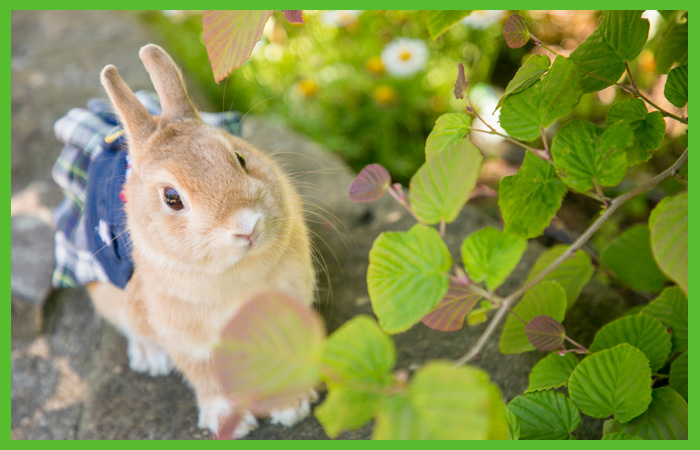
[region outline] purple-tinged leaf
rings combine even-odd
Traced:
[[[458,66],[458,75],[455,84],[454,92],[456,99],[464,99],[464,91],[467,87],[468,84],[466,80],[464,65],[460,62]]]
[[[282,10],[283,13],[288,22],[295,24],[304,24],[302,10]]]
[[[481,297],[477,294],[470,291],[464,286],[451,279],[449,290],[443,299],[428,315],[424,316],[421,322],[430,328],[441,331],[455,331],[461,329],[464,325],[465,319],[467,315],[473,308]]]
[[[391,183],[391,177],[389,173],[384,167],[379,164],[371,164],[362,169],[350,185],[348,193],[350,200],[360,203],[372,202],[378,199],[384,194]]]
[[[546,315],[539,315],[532,319],[525,327],[525,332],[529,340],[534,347],[541,351],[553,351],[559,349],[564,341],[565,330],[561,323],[554,319]]]
[[[203,15],[203,34],[215,81],[218,83],[229,75],[231,71],[242,64],[250,55],[256,43],[260,40],[265,25],[273,10],[204,10]]]
[[[319,367],[325,332],[322,319],[313,309],[284,293],[277,291],[268,291],[256,295],[246,302],[227,324],[221,336],[221,342],[213,353],[214,371],[224,394],[242,410],[247,410],[256,415],[264,415],[275,409],[283,409],[294,404],[314,387],[320,379]]]
[[[525,45],[531,37],[523,18],[517,14],[512,14],[508,19],[505,25],[503,33],[507,44],[510,48],[519,48]]]

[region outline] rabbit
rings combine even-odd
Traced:
[[[125,130],[132,170],[123,190],[126,225],[132,241],[133,274],[124,290],[105,282],[91,282],[87,288],[98,312],[120,330],[128,340],[127,351],[131,369],[156,376],[168,374],[173,367],[182,373],[195,392],[199,410],[199,425],[216,434],[224,420],[235,414],[244,414],[245,418],[231,437],[241,437],[256,426],[256,419],[248,413],[235,410],[236,406],[220,390],[213,372],[212,351],[226,323],[246,299],[263,290],[279,289],[309,305],[313,302],[316,284],[308,231],[303,218],[302,203],[287,177],[273,160],[243,140],[203,122],[188,95],[180,71],[170,56],[160,46],[149,44],[140,49],[139,55],[149,74],[162,104],[163,116],[152,117],[122,79],[114,66],[108,65],[101,71],[101,81]],[[272,421],[290,426],[309,414],[311,394],[289,409],[271,413]]]

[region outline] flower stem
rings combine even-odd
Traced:
[[[535,286],[564,262],[575,254],[613,214],[619,208],[630,199],[639,195],[671,176],[675,176],[688,159],[688,149],[686,149],[673,165],[651,179],[639,185],[630,191],[613,199],[605,212],[572,244],[553,262],[529,281],[504,299],[500,307],[487,327],[472,348],[454,364],[459,365],[465,364],[473,360],[481,351],[500,323],[508,313],[517,303],[523,294]]]

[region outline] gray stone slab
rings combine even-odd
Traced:
[[[55,262],[54,255],[54,237],[52,228],[39,218],[28,216],[17,216],[11,218],[11,300],[12,336],[19,336],[37,335],[41,331],[43,306],[51,291],[51,278]]]

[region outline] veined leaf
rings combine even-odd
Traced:
[[[658,389],[654,389],[651,394],[652,400],[646,412],[627,423],[621,423],[618,418],[606,422],[604,426],[604,434],[622,432],[640,437],[649,440],[688,440],[688,403],[675,391],[669,387],[663,387]]]
[[[499,187],[499,204],[505,225],[504,231],[525,238],[532,238],[541,235],[561,206],[562,201],[567,191],[566,184],[556,176],[554,167],[530,152],[527,152],[522,166],[517,174],[502,178]]]
[[[615,432],[604,435],[601,439],[602,440],[643,440],[641,437],[621,432]]]
[[[557,56],[547,73],[538,81],[531,86],[516,94],[510,95],[504,102],[500,117],[501,126],[514,138],[526,141],[536,140],[541,134],[540,128],[545,128],[552,124],[555,120],[569,113],[579,101],[582,94],[580,83],[580,76],[576,65],[567,58]]]
[[[475,282],[484,282],[489,290],[495,290],[502,284],[518,264],[527,247],[527,241],[517,236],[504,233],[493,227],[487,227],[473,233],[466,238],[462,245],[462,257],[464,265],[471,280]]]
[[[203,34],[212,68],[215,80],[218,83],[225,78],[234,69],[242,64],[250,55],[255,45],[260,39],[266,22],[274,10],[205,10],[203,14]]]
[[[577,192],[586,192],[593,188],[596,181],[599,186],[615,186],[624,178],[627,168],[627,160],[625,149],[632,144],[634,135],[630,126],[625,122],[616,122],[604,128],[598,128],[593,123],[582,120],[574,120],[569,122],[559,131],[554,139],[551,150],[554,163],[559,174],[567,185]]]
[[[515,94],[524,90],[536,83],[549,69],[550,65],[550,61],[548,57],[544,55],[529,55],[524,61],[522,65],[518,70],[511,81],[509,82],[503,95],[497,104],[496,109],[500,108],[505,100],[510,95]]]
[[[681,108],[688,103],[688,65],[687,64],[674,68],[669,74],[664,89],[664,96],[676,107]]]
[[[688,63],[688,13],[686,11],[675,25],[664,35],[655,52],[656,70],[659,73],[668,73],[675,62],[680,65],[684,65]]]
[[[682,354],[671,364],[670,373],[669,385],[681,395],[688,402],[688,353],[687,351]]]
[[[545,315],[541,315],[535,317],[525,325],[525,332],[527,337],[530,342],[537,350],[544,351],[553,351],[561,347],[564,341],[565,334],[565,330],[561,323]]]
[[[635,315],[623,317],[607,324],[598,331],[588,350],[596,352],[606,349],[612,348],[621,343],[627,343],[642,351],[649,361],[650,367],[653,372],[658,371],[665,363],[671,353],[671,337],[662,323],[658,320],[646,314]]]
[[[430,10],[428,13],[428,30],[432,39],[435,40],[450,27],[471,13],[471,10]]]
[[[447,113],[442,115],[437,119],[434,127],[427,139],[425,151],[426,158],[430,158],[442,150],[463,139],[469,133],[472,122],[472,117],[463,113]]]
[[[302,24],[304,23],[302,10],[282,10],[284,16],[289,23],[298,24]]]
[[[650,292],[659,292],[663,287],[666,278],[656,264],[651,251],[650,234],[648,226],[641,224],[630,227],[603,249],[600,254],[601,261],[625,282],[635,289]]]
[[[517,416],[520,426],[520,439],[555,440],[566,439],[569,434],[577,429],[581,421],[580,413],[573,401],[563,394],[549,390],[523,394],[513,399],[508,405],[508,409]]]
[[[570,57],[582,71],[582,83],[584,93],[600,90],[618,81],[625,70],[624,62],[634,60],[639,54],[647,40],[649,29],[649,21],[641,17],[643,11],[619,10],[608,10],[603,13],[600,24],[592,34],[571,53]]]
[[[373,436],[374,439],[507,439],[507,430],[505,408],[501,395],[497,387],[489,381],[488,373],[473,367],[455,367],[452,362],[436,361],[427,364],[417,371],[413,378],[406,394],[394,396],[386,400],[380,408]]]
[[[673,347],[672,352],[682,352],[688,350],[688,302],[686,297],[680,288],[674,286],[665,289],[657,298],[648,305],[642,309],[642,313],[647,314],[659,320],[666,326],[670,328],[672,333],[672,341]]]
[[[590,257],[584,250],[579,250],[574,254],[573,258],[568,259],[542,280],[552,280],[556,281],[563,287],[566,292],[567,304],[569,309],[577,299],[582,289],[589,281],[594,271]],[[567,250],[567,246],[561,244],[553,246],[541,255],[537,260],[531,270],[525,283],[527,283],[541,272],[559,257],[563,253]]]
[[[518,417],[508,408],[506,408],[506,415],[508,427],[508,440],[519,440],[520,434],[520,425]]]
[[[651,230],[651,246],[654,257],[662,271],[680,287],[687,296],[688,292],[688,196],[687,192],[676,196],[664,198],[655,208],[652,212],[649,221],[649,226]]]
[[[294,403],[316,385],[320,379],[318,367],[325,333],[323,322],[319,315],[311,308],[281,292],[269,291],[255,296],[245,303],[227,324],[221,336],[221,342],[212,354],[215,373],[224,393],[236,401],[242,408],[255,414],[266,414],[272,410],[287,407]]]
[[[410,204],[417,216],[427,224],[436,224],[443,220],[447,223],[454,222],[476,184],[483,159],[480,150],[467,139],[462,139],[445,148],[427,160],[410,180],[409,191]]]
[[[555,352],[548,355],[537,363],[533,368],[529,376],[529,384],[526,393],[531,392],[548,389],[552,389],[567,385],[570,375],[579,362],[577,356],[572,353],[567,353],[562,356]]]
[[[640,99],[635,98],[622,101],[614,104],[610,109],[606,118],[606,126],[621,121],[629,123],[634,133],[634,143],[626,149],[627,157],[627,165],[632,166],[649,160],[653,154],[660,146],[664,138],[666,125],[662,115],[659,111],[655,111],[648,113],[644,102]]]
[[[374,312],[379,319],[380,326],[388,333],[393,334],[404,331],[417,323],[443,299],[448,290],[449,284],[447,273],[452,266],[452,259],[446,246],[435,229],[420,225],[416,225],[407,232],[384,232],[375,241],[369,255],[369,266],[367,276],[368,289]]]
[[[574,370],[569,380],[568,388],[571,397],[583,413],[596,418],[606,418],[614,414],[618,421],[625,423],[642,414],[647,408],[651,400],[651,372],[648,360],[642,351],[628,344],[624,343],[615,347],[595,353],[582,360]]]
[[[508,19],[504,27],[503,34],[507,44],[511,48],[519,48],[525,45],[530,40],[530,34],[522,16],[513,13]]]
[[[441,302],[427,315],[420,321],[430,328],[442,331],[455,331],[461,329],[464,325],[465,319],[467,315],[474,307],[481,297],[455,281],[450,280],[450,287],[447,293]]]
[[[391,183],[391,177],[389,173],[384,167],[379,164],[370,164],[363,168],[350,185],[348,193],[350,200],[360,203],[370,202],[374,201],[383,196],[387,189]]]
[[[323,403],[314,409],[314,415],[322,425],[324,430],[329,437],[334,438],[343,431],[358,429],[362,427],[374,418],[382,397],[377,394],[347,388],[342,385],[332,385]]]
[[[536,350],[525,335],[525,324],[516,317],[528,322],[538,315],[546,315],[558,321],[563,321],[566,309],[566,292],[556,281],[548,280],[542,282],[526,293],[522,300],[514,307],[514,314],[509,315],[504,326],[499,343],[500,353],[507,354],[521,353]]]

